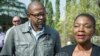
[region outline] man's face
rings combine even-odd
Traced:
[[[33,5],[33,7],[32,5],[29,11],[28,16],[29,19],[35,27],[39,27],[45,24],[46,18],[46,13],[44,8],[40,5],[35,5],[37,6]]]
[[[21,19],[20,21],[19,17],[14,17],[12,21],[13,25],[16,26],[21,24]]]
[[[74,36],[77,42],[80,43],[85,43],[89,41],[89,43],[92,36],[94,33],[93,23],[92,22],[89,18],[84,16],[81,16],[77,18],[74,24]]]

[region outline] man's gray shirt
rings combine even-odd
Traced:
[[[58,51],[59,53],[60,47],[60,40],[58,32],[48,26],[45,26],[44,29],[44,33],[43,34],[39,36],[38,40],[36,40],[36,39],[30,30],[30,28],[28,26],[29,21],[21,25],[17,26],[11,30],[9,35],[8,36],[3,48],[0,54],[0,56],[11,56],[15,55],[16,56],[54,56]]]

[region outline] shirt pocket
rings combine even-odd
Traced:
[[[49,48],[47,47],[52,48],[54,47],[54,44],[52,43],[44,43],[43,46]]]
[[[29,42],[20,42],[16,43],[16,53],[23,56],[24,55],[24,56],[28,55],[29,50],[28,52],[29,48]],[[25,54],[23,54],[23,53],[24,53]]]
[[[45,43],[43,46],[43,48],[45,55],[51,55],[52,56],[54,53],[54,43]]]

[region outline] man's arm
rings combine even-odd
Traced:
[[[61,42],[60,37],[58,31],[56,35],[57,36],[55,40],[56,40],[55,50],[55,54],[59,52],[60,52],[61,48]]]
[[[13,56],[14,52],[15,52],[14,45],[14,29],[13,31],[12,29],[7,37],[6,41],[1,51],[0,56]]]
[[[11,28],[7,30],[6,33],[4,40],[4,44],[6,40],[12,28]]]

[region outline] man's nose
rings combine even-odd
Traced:
[[[41,15],[37,18],[42,19],[45,17],[42,15]]]

